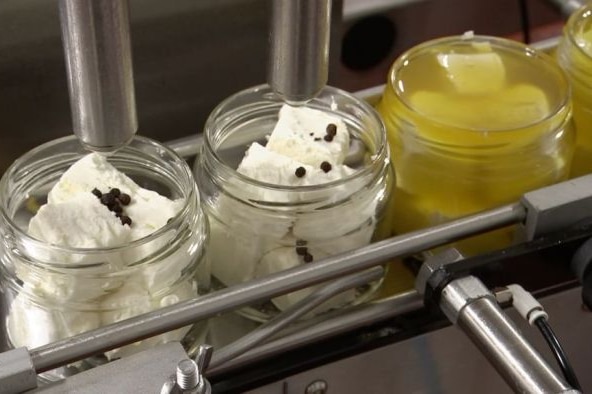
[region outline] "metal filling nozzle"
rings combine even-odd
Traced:
[[[285,101],[295,104],[304,103],[315,97],[327,83],[330,28],[331,0],[273,0],[273,7],[270,39],[271,43],[269,73],[269,82],[273,90]]]
[[[127,144],[133,137],[137,129],[137,122],[133,81],[130,34],[129,33],[129,8],[127,0],[59,0],[62,33],[65,52],[74,133],[86,148],[95,151],[113,151]]]

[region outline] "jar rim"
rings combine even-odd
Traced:
[[[194,185],[188,190],[188,194],[184,199],[183,206],[175,216],[161,228],[143,237],[121,245],[105,248],[78,248],[47,243],[28,234],[26,230],[17,225],[10,216],[5,208],[5,202],[0,201],[0,213],[4,222],[22,239],[29,244],[42,248],[48,248],[56,252],[91,255],[115,253],[144,245],[155,240],[178,225],[179,218],[185,215],[193,199],[197,199],[198,207],[200,204],[199,195],[191,170],[185,161],[174,151],[158,141],[146,137],[135,135],[129,144],[115,152],[111,157],[116,157],[118,153],[130,151],[134,142],[153,147],[165,152],[173,158],[175,164],[179,164],[183,172],[182,176]],[[9,167],[0,180],[0,194],[6,191],[9,176],[20,168],[22,163],[47,149],[66,142],[71,142],[77,138],[74,134],[49,141],[30,150],[15,160]],[[73,268],[89,265],[97,265],[97,262],[83,263],[70,264]],[[85,148],[80,144],[81,149]],[[81,155],[90,153],[81,153]]]
[[[379,129],[378,134],[379,138],[376,142],[376,151],[372,153],[370,162],[351,174],[339,179],[319,184],[295,186],[274,184],[260,181],[240,173],[225,162],[219,155],[213,144],[213,133],[219,129],[213,125],[218,121],[218,117],[223,114],[229,104],[249,93],[273,94],[273,102],[277,100],[278,104],[284,103],[279,96],[274,93],[269,84],[260,84],[240,91],[226,98],[216,106],[207,119],[204,129],[204,146],[214,159],[218,168],[223,168],[226,173],[251,186],[279,192],[294,192],[303,193],[321,191],[340,186],[347,182],[368,176],[375,171],[374,167],[388,159],[389,152],[387,148],[386,135],[386,128],[382,119],[370,104],[343,90],[330,86],[325,86],[314,100],[324,93],[328,93],[332,97],[338,95],[345,98],[358,105],[369,116]],[[310,108],[327,110],[314,105]]]
[[[571,87],[567,77],[562,68],[558,66],[551,56],[541,51],[516,41],[500,37],[485,35],[468,34],[463,35],[447,36],[426,41],[409,49],[398,57],[390,68],[387,79],[386,89],[391,89],[398,101],[408,110],[413,113],[418,114],[439,126],[459,130],[478,133],[484,132],[483,128],[462,126],[438,119],[419,112],[408,101],[401,98],[399,89],[396,83],[395,74],[412,58],[423,55],[426,51],[435,46],[456,43],[461,44],[475,42],[487,42],[507,51],[525,54],[529,57],[539,59],[557,75],[560,85],[564,91],[555,108],[551,108],[543,118],[531,123],[513,127],[494,129],[488,129],[487,132],[504,133],[514,133],[544,124],[550,121],[559,113],[570,106]]]
[[[592,58],[592,53],[585,51],[583,47],[578,44],[576,37],[576,31],[586,20],[587,22],[591,16],[592,18],[592,4],[587,4],[571,14],[564,28],[567,38],[573,46],[575,46],[579,52],[588,58]]]

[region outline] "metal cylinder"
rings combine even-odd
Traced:
[[[536,351],[522,336],[514,324],[503,313],[501,309],[494,300],[492,295],[483,294],[484,287],[479,280],[473,277],[467,277],[452,282],[443,290],[441,304],[448,317],[452,314],[457,324],[468,336],[516,393],[548,394],[557,393],[576,393],[544,360]]]
[[[330,29],[331,0],[273,0],[273,5],[270,44],[269,82],[273,90],[287,102],[296,104],[305,102],[315,97],[326,84],[328,77],[328,64]]]
[[[106,152],[116,150],[129,142],[137,130],[137,122],[132,68],[131,47],[129,28],[129,8],[127,0],[60,0],[59,4],[62,33],[66,62],[74,133],[85,147],[92,150]]]

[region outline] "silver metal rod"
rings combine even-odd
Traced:
[[[345,311],[340,311],[338,315],[319,321],[317,319],[297,325],[287,333],[279,338],[255,348],[221,365],[210,368],[205,372],[208,377],[216,377],[239,369],[245,366],[272,356],[278,355],[290,350],[331,337],[352,330],[370,325],[409,312],[418,310],[423,307],[423,299],[416,291],[412,290],[389,298],[372,303],[354,307]]]
[[[91,331],[33,349],[31,355],[37,372],[43,372],[67,363],[175,329],[225,312],[320,283],[367,269],[385,262],[393,258],[415,253],[473,235],[513,224],[524,219],[526,210],[519,204],[514,204],[473,215],[423,230],[413,232],[369,245],[359,249],[320,260],[314,264],[307,264],[244,283],[197,298],[166,307]]]
[[[269,82],[273,90],[287,102],[300,103],[308,101],[318,94],[327,83],[330,29],[331,0],[273,0],[273,4],[270,39],[271,43],[269,71]]]
[[[459,317],[458,324],[467,334],[510,386],[517,393],[538,393],[542,394],[563,393],[572,390],[520,334],[517,328],[503,313],[498,305],[489,298],[481,298],[471,303],[464,308]]]
[[[129,9],[127,0],[60,0],[59,4],[62,35],[65,53],[74,133],[87,148],[96,151],[113,151],[123,146],[130,141],[137,129],[137,122],[132,68],[131,45],[129,29]]]
[[[231,360],[264,342],[296,320],[310,312],[317,307],[342,292],[380,279],[384,272],[383,267],[375,267],[370,270],[345,277],[328,284],[315,291],[276,317],[260,326],[255,330],[226,346],[214,352],[213,358],[210,364],[211,369],[221,365]]]

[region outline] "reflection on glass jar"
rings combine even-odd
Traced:
[[[195,174],[211,229],[211,240],[207,250],[213,277],[223,286],[229,286],[303,264],[311,264],[325,257],[358,248],[382,237],[383,211],[390,193],[391,175],[384,125],[371,107],[343,91],[328,87],[303,108],[285,107],[266,84],[236,94],[227,99],[212,112],[205,126],[205,142],[195,166]],[[304,289],[248,310],[248,316],[263,321],[279,310],[284,310],[310,293],[310,289]],[[346,292],[322,307],[315,313],[360,301],[368,297],[379,284],[375,284],[369,289],[359,289]],[[317,119],[334,119],[325,122],[299,118],[304,111]],[[298,133],[297,142],[291,139],[293,133]]]
[[[121,187],[120,193],[131,193],[131,200],[121,194],[117,197],[124,214],[129,214],[134,223],[126,224],[119,208],[103,207],[90,188],[76,195],[86,180],[76,183],[76,176],[85,178],[83,173],[73,174],[65,181],[62,175],[75,164],[91,157],[72,136],[50,142],[31,151],[16,161],[7,171],[0,182],[2,249],[0,278],[3,291],[3,328],[9,346],[33,348],[188,299],[207,289],[209,282],[207,267],[201,265],[207,234],[207,221],[200,207],[199,194],[189,167],[174,152],[151,140],[137,137],[126,147],[109,156],[107,160],[111,169],[112,190]],[[184,339],[189,347],[202,335],[204,327],[187,327],[108,352],[104,356],[86,360],[52,375],[62,375],[104,360],[117,358],[162,342]],[[164,218],[161,228],[151,229],[142,218],[145,203],[138,200],[156,198],[168,201],[177,208],[170,218]],[[48,199],[60,200],[60,192],[80,196],[63,203],[46,204]],[[135,225],[142,226],[143,236],[125,241],[125,237],[132,233]],[[97,208],[91,213],[77,204],[86,199]],[[121,226],[110,228],[103,226],[106,220],[121,220]],[[89,245],[113,245],[108,247],[75,247],[71,245]],[[100,163],[104,163],[103,156],[97,156]],[[103,197],[108,192],[103,184]],[[73,230],[68,239],[68,229]],[[95,182],[89,174],[90,182]]]
[[[386,124],[397,181],[394,210],[394,232],[400,233],[432,226],[458,217],[516,201],[524,192],[563,180],[567,176],[573,152],[574,136],[571,125],[571,109],[568,84],[562,70],[546,55],[509,40],[490,37],[466,35],[425,42],[403,54],[392,66],[383,96],[377,107]],[[512,241],[510,231],[502,231],[465,243],[465,254],[506,245]]]
[[[571,176],[575,177],[592,172],[592,6],[587,6],[572,14],[565,27],[562,38],[558,46],[556,55],[559,63],[565,70],[571,83],[572,88],[573,116],[576,130],[577,140],[576,150],[572,167]]]

